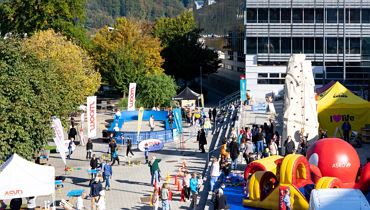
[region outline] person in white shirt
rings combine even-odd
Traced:
[[[119,123],[116,123],[114,129],[113,130],[117,132],[120,130],[118,124]]]
[[[151,131],[153,131],[155,127],[155,120],[153,115],[151,115],[150,118],[149,122],[150,130]]]
[[[213,192],[215,183],[216,183],[220,175],[220,164],[218,162],[217,158],[214,157],[213,160],[212,166],[210,167],[212,167],[210,171],[211,177],[210,184],[211,188],[210,191]]]
[[[81,210],[84,209],[84,205],[83,200],[86,196],[86,193],[82,193],[82,195],[80,196],[78,196],[76,204],[76,208],[77,210]]]
[[[96,207],[97,205],[97,210],[106,210],[105,194],[105,190],[101,190],[103,191],[100,191],[100,195],[97,200]]]
[[[27,202],[27,209],[30,210],[34,210],[36,207],[36,197],[32,197],[34,196],[26,198]]]

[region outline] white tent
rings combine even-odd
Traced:
[[[26,197],[48,195],[53,195],[55,191],[55,171],[54,167],[46,166],[39,165],[28,161],[24,159],[16,154],[15,154],[7,160],[4,164],[0,166],[0,199],[9,199],[22,197]]]

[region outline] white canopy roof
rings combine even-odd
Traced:
[[[54,167],[46,166],[39,165],[28,161],[24,159],[16,154],[15,154],[7,160],[4,164],[0,166],[0,199],[10,199],[20,197],[26,197],[46,195],[50,195],[54,193],[55,189],[55,171]]]

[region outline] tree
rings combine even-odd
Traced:
[[[62,33],[80,45],[86,48],[92,47],[90,42],[86,34],[86,30],[82,27],[85,19],[85,8],[86,0],[74,0],[52,1],[29,0],[25,1],[21,0],[9,0],[0,4],[1,28],[1,32],[3,35],[9,32],[20,34],[32,34],[37,31],[52,28],[57,31]]]
[[[143,80],[139,86],[138,91],[139,89],[138,97],[140,97],[141,101],[145,106],[146,107],[150,107],[155,106],[158,104],[165,105],[169,105],[172,98],[172,97],[176,95],[176,91],[177,87],[174,79],[171,77],[165,74],[160,74],[158,75],[150,76],[146,76]]]
[[[64,112],[58,114],[64,116],[84,102],[87,96],[94,94],[100,86],[100,82],[101,78],[99,73],[94,69],[93,64],[85,50],[70,41],[65,37],[59,33],[55,33],[51,28],[50,30],[37,32],[31,37],[24,40],[23,45],[24,50],[31,52],[39,59],[46,62],[50,62],[54,69],[57,73],[65,91],[62,95],[63,99],[62,103],[60,104],[61,108]]]
[[[175,18],[161,18],[156,21],[153,30],[154,36],[160,38],[162,45],[164,48],[161,54],[164,57],[165,61],[163,66],[167,74],[172,75],[177,79],[191,80],[198,76],[200,71],[201,66],[204,74],[208,74],[216,72],[221,62],[218,57],[218,53],[208,48],[199,42],[200,34],[201,30],[197,27],[191,12],[186,12]]]
[[[28,159],[32,158],[35,152],[39,150],[46,142],[48,138],[52,137],[51,128],[51,116],[60,114],[60,106],[63,101],[62,95],[65,90],[64,85],[59,78],[58,72],[56,72],[50,62],[38,60],[32,53],[23,50],[20,41],[10,38],[6,40],[0,38],[0,136],[0,162],[6,160],[12,153],[16,153]]]
[[[152,37],[150,30],[150,26],[145,22],[132,19],[122,18],[118,18],[112,30],[110,30],[106,27],[98,31],[93,40],[96,47],[93,54],[95,59],[97,68],[100,70],[105,81],[112,84],[122,91],[126,93],[129,82],[138,82],[138,80],[146,75],[153,75],[162,73],[164,71],[161,67],[163,60],[160,54],[162,48],[159,39]]]

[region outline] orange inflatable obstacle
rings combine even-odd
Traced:
[[[316,189],[329,188],[356,188],[366,192],[370,185],[370,163],[366,164],[361,170],[359,158],[356,152],[350,144],[338,138],[327,138],[315,142],[309,149],[307,153],[307,158],[301,155],[295,154],[287,155],[286,157],[274,156],[259,160],[253,162],[246,167],[244,177],[249,181],[248,186],[249,198],[243,200],[243,205],[253,207],[269,209],[285,209],[282,200],[288,193],[292,209],[308,209],[310,193],[314,186]]]

